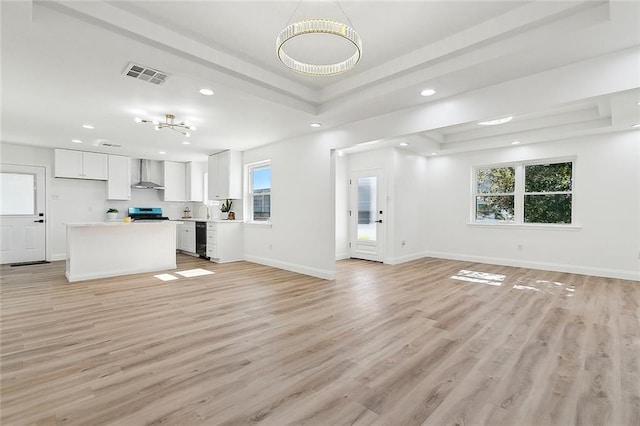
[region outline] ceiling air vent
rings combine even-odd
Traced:
[[[123,73],[125,75],[151,83],[158,85],[162,84],[168,79],[169,75],[168,73],[160,71],[147,67],[133,63],[129,63],[129,64]]]
[[[122,146],[121,144],[115,143],[105,140],[100,140],[99,142],[98,140],[97,146],[108,148],[121,148]]]

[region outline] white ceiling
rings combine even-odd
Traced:
[[[249,149],[277,141],[325,132],[342,148],[378,139],[366,148],[394,145],[402,138],[411,142],[406,148],[422,154],[457,152],[505,146],[513,141],[533,143],[599,132],[628,131],[631,125],[640,122],[640,2],[634,1],[459,1],[293,1],[40,1],[0,2],[2,23],[2,142],[90,150],[159,159],[196,160],[221,149]],[[275,38],[286,24],[315,16],[353,24],[363,40],[363,59],[353,71],[335,77],[308,77],[285,69],[275,57]],[[344,46],[329,36],[298,40],[290,52],[306,59],[330,60],[345,52]],[[170,130],[154,131],[152,126],[134,123],[133,117],[161,118],[168,112],[199,126],[189,140]],[[131,61],[171,74],[165,85],[157,86],[122,75]],[[479,127],[476,121],[513,114],[511,123],[490,127]],[[438,93],[427,99],[419,95],[420,89],[432,86]],[[95,145],[106,140],[123,146],[112,150]],[[216,91],[210,98],[197,93],[204,86]],[[321,129],[309,128],[311,121],[324,123]],[[84,123],[95,125],[94,131],[81,128]]]

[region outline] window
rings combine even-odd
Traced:
[[[475,217],[475,221],[500,221],[513,222],[514,218],[515,182],[515,167],[500,167],[498,168],[486,168],[478,169],[476,174]]]
[[[35,189],[35,175],[31,174],[15,173],[8,173],[4,172],[0,174],[0,215],[35,215],[35,200],[36,196]]]
[[[558,161],[541,163],[528,163],[476,168],[474,175],[474,222],[482,223],[557,224],[572,224],[573,199],[572,195],[573,185],[573,161]]]
[[[524,199],[524,223],[547,223],[570,224],[572,216],[572,172],[573,164],[569,162],[561,163],[537,165],[529,165],[524,167],[525,180]]]
[[[259,222],[268,222],[271,218],[271,171],[270,160],[253,164],[247,166],[248,172],[248,195],[250,216],[250,221]]]

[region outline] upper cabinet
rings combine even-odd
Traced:
[[[186,201],[186,164],[178,162],[164,161],[164,201]]]
[[[242,199],[242,153],[238,151],[229,150],[209,156],[208,169],[208,197],[210,200],[231,199]]]
[[[203,202],[205,197],[204,190],[204,178],[207,168],[207,162],[188,162],[186,165],[186,188],[187,194],[186,201]]]
[[[117,155],[108,155],[108,170],[107,193],[107,199],[112,200],[131,200],[131,159],[128,157]]]
[[[108,180],[108,158],[107,154],[61,149],[54,149],[54,169],[55,177],[64,178],[90,179],[97,180]]]

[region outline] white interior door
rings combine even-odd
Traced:
[[[37,167],[16,165],[0,164],[0,264],[45,260],[45,167]]]
[[[375,261],[383,261],[383,255],[385,228],[386,222],[384,218],[386,193],[385,195],[382,170],[353,172],[350,181],[350,257]]]

